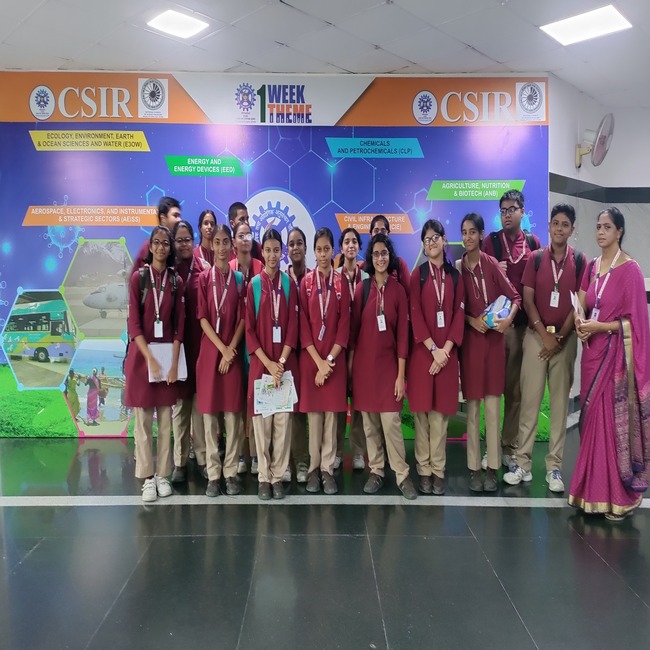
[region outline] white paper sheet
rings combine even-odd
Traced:
[[[148,344],[150,351],[161,367],[161,376],[158,380],[153,376],[149,367],[149,382],[154,383],[162,381],[166,381],[166,378],[171,368],[173,355],[173,343],[158,343],[154,342]],[[186,380],[188,375],[184,348],[184,344],[181,342],[178,365],[178,373],[177,380],[182,381]]]

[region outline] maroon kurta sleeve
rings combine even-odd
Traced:
[[[421,343],[433,335],[429,331],[422,311],[421,298],[420,268],[416,267],[411,275],[410,284],[410,314],[414,338],[416,343]]]
[[[350,333],[350,338],[348,348],[350,350],[354,350],[356,346],[358,336],[361,322],[363,290],[364,281],[360,281],[356,286],[354,300],[352,306]],[[372,282],[372,278],[368,281]]]
[[[351,323],[350,320],[350,295],[348,287],[348,281],[343,277],[340,276],[340,295],[339,314],[335,344],[338,344],[342,349],[347,349],[349,344]]]
[[[309,315],[309,302],[306,289],[306,283],[302,281],[300,288],[300,318],[300,344],[303,350],[314,344],[311,333],[311,329],[308,317]]]
[[[299,322],[299,318],[298,293],[294,282],[290,282],[288,313],[287,318],[287,334],[283,343],[294,350],[298,350]],[[282,282],[282,276],[278,279]],[[284,290],[282,298],[284,301]]]
[[[133,272],[130,278],[129,285],[129,303],[127,323],[128,327],[128,335],[130,339],[134,339],[140,335],[144,335],[141,321],[140,308],[140,286],[139,288],[140,277],[139,272]]]
[[[406,292],[402,286],[398,284],[397,303],[397,347],[398,359],[407,359],[408,355],[409,339],[408,303]]]
[[[399,281],[405,290],[407,301],[408,303],[410,288],[411,274],[409,270],[408,266],[403,258],[398,257],[398,275]]]
[[[205,319],[210,321],[208,306],[207,295],[208,286],[211,284],[211,271],[207,270],[200,274],[198,285],[197,298],[197,313],[196,315],[198,320]]]
[[[246,345],[250,356],[252,357],[256,350],[262,346],[257,336],[256,327],[257,318],[255,312],[253,292],[251,284],[249,283],[247,292],[246,309],[246,324],[245,328],[246,340]]]
[[[448,340],[452,341],[456,347],[460,347],[462,343],[465,329],[465,288],[462,276],[459,274],[455,290],[453,313],[453,317],[448,334]],[[452,286],[453,288],[453,279]]]

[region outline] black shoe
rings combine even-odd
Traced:
[[[484,486],[481,470],[475,471],[470,471],[469,490],[473,492],[483,492]]]
[[[417,493],[410,477],[408,477],[398,486],[404,497],[409,500],[415,500],[417,497]]]
[[[205,493],[207,497],[216,497],[221,495],[221,490],[219,480],[209,480]]]
[[[226,491],[227,495],[238,495],[241,491],[241,487],[239,481],[236,477],[226,478]]]
[[[312,493],[316,493],[320,492],[320,486],[319,471],[315,470],[309,473],[307,482],[306,487],[306,491]]]
[[[445,483],[444,478],[439,477],[435,475],[433,477],[433,486],[432,490],[434,495],[444,495],[445,491]]]
[[[268,482],[261,482],[258,487],[258,498],[262,500],[270,500],[272,497],[272,493],[271,484]]]
[[[175,465],[171,478],[171,483],[183,483],[187,481],[187,470],[185,466],[180,467]]]
[[[284,498],[285,494],[282,481],[278,481],[272,484],[272,493],[273,499],[279,500]]]
[[[497,491],[497,484],[498,486],[497,478],[497,471],[489,468],[486,470],[486,474],[483,488],[485,492],[493,492]]]
[[[332,495],[338,493],[338,487],[336,482],[334,478],[330,473],[326,472],[322,472],[321,477],[323,485],[323,490],[326,495]]]
[[[431,476],[420,476],[419,485],[419,491],[424,494],[431,494],[433,485]]]
[[[365,485],[364,484],[363,492],[367,494],[373,494],[377,493],[379,489],[383,486],[383,478],[377,474],[371,473]]]

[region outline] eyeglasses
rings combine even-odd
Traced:
[[[175,241],[176,244],[179,245],[189,244],[193,242],[193,239],[190,237],[185,237],[183,238],[176,238]]]
[[[241,241],[251,241],[252,239],[252,234],[250,233],[242,233],[237,235],[237,239]]]
[[[506,214],[511,215],[512,215],[517,211],[521,209],[521,207],[517,206],[511,206],[508,208],[504,208],[500,209],[500,212],[501,216],[505,216]]]
[[[384,249],[379,251],[374,251],[372,254],[373,259],[389,258],[389,251],[386,249]]]
[[[372,235],[374,235],[381,234],[386,235],[389,233],[388,229],[384,228],[379,228],[377,227],[372,230]]]
[[[151,244],[153,248],[170,248],[170,244],[169,240],[159,241],[161,240],[152,240]]]
[[[423,239],[423,243],[425,247],[437,242],[441,239],[441,235],[437,233],[430,237],[426,237]]]

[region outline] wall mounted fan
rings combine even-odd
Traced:
[[[597,131],[586,130],[583,138],[584,144],[577,144],[575,152],[575,164],[576,168],[581,168],[583,156],[590,154],[591,162],[593,166],[599,166],[603,161],[610,147],[613,135],[615,123],[613,113],[609,113],[604,116],[599,125]]]

